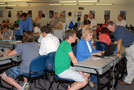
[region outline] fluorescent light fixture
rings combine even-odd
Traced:
[[[8,5],[6,6],[13,7],[18,5]]]
[[[16,6],[31,6],[26,4],[22,5],[24,4],[20,5],[20,4]]]
[[[0,6],[1,5],[5,4],[5,2],[0,2]]]
[[[62,4],[65,5],[78,5],[76,4]]]
[[[95,5],[93,4],[77,4],[80,5],[84,5],[89,6],[87,5],[91,6],[89,5]]]
[[[0,5],[0,7],[6,7],[6,5]]]
[[[59,6],[63,4],[61,4],[48,4],[51,6]]]
[[[98,2],[98,0],[83,0],[81,1],[77,1],[81,3],[86,2]]]
[[[106,6],[109,5],[107,6],[112,5],[114,4],[111,3],[103,4],[99,3],[101,4],[94,4],[97,5],[104,6],[102,5]]]
[[[78,1],[58,1],[61,3],[76,3]]]

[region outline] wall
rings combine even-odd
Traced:
[[[134,17],[133,19],[134,14],[133,10],[133,6],[131,5],[125,6],[127,5],[118,6],[115,5],[111,6],[38,6],[32,7],[34,6],[22,7],[13,7],[13,9],[10,9],[0,8],[0,10],[3,10],[3,13],[4,17],[0,18],[0,22],[2,22],[3,19],[7,19],[8,17],[8,11],[11,10],[12,12],[12,17],[8,19],[12,20],[10,21],[13,22],[16,20],[16,13],[17,11],[21,11],[21,10],[25,12],[29,11],[27,10],[32,10],[33,15],[32,19],[33,17],[33,20],[37,17],[39,9],[40,10],[41,10],[46,14],[46,18],[49,19],[48,16],[49,18],[49,10],[53,10],[59,12],[63,11],[64,10],[66,11],[66,15],[67,17],[67,12],[71,11],[73,13],[73,17],[74,15],[74,13],[78,11],[79,11],[78,8],[79,7],[84,7],[84,10],[82,10],[82,15],[87,14],[88,14],[90,10],[94,10],[95,12],[95,18],[98,23],[103,23],[104,21],[104,10],[108,10],[112,11],[110,13],[110,19],[114,21],[115,22],[117,22],[117,17],[119,14],[121,9],[122,10],[126,10],[127,12],[126,20],[128,25],[132,24],[133,26],[134,24]],[[77,17],[74,17],[75,20],[76,20]],[[82,17],[83,19],[83,16]]]

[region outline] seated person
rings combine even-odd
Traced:
[[[52,34],[51,35],[51,31],[52,31],[50,27],[46,26],[43,26],[41,29],[42,34],[43,38],[42,38],[40,47],[39,52],[40,55],[46,55],[51,52],[55,52],[57,49],[60,43],[59,44],[59,39],[55,36]]]
[[[24,32],[23,39],[23,43],[17,45],[17,47],[12,51],[10,51],[8,52],[8,56],[12,56],[18,54],[22,55],[21,56],[21,59],[22,61],[20,65],[18,66],[17,66],[10,68],[4,72],[3,72],[1,76],[3,80],[7,82],[9,84],[13,86],[18,90],[27,90],[29,89],[25,89],[29,87],[29,83],[28,85],[27,80],[24,76],[24,83],[23,87],[16,82],[15,79],[21,75],[23,73],[29,73],[29,66],[32,60],[37,57],[39,56],[39,50],[38,45],[35,41],[34,43],[34,39],[33,32],[29,31],[25,31],[27,32]]]
[[[105,26],[103,29],[102,27],[102,29],[99,36],[99,41],[106,43],[108,45],[110,45],[111,41],[111,39],[109,35],[107,34],[108,30]]]
[[[71,44],[75,42],[76,38],[76,34],[75,31],[71,30],[69,30],[65,32],[65,39],[61,44],[58,49],[56,53],[55,60],[55,71],[56,75],[57,75],[62,78],[72,79],[72,80],[76,81],[76,82],[72,84],[70,88],[67,89],[69,90],[78,90],[86,86],[88,82],[88,77],[84,74],[74,70],[72,66],[71,68],[71,61],[74,64],[78,62],[72,51],[72,49]]]
[[[15,24],[13,25],[14,29],[13,32],[14,32],[16,39],[16,40],[20,40],[20,35],[19,24]]]
[[[36,36],[40,36],[41,32],[40,28],[38,27],[40,26],[35,23],[33,23],[34,29],[34,35]]]
[[[1,31],[0,35],[0,39],[5,40],[9,40],[13,39],[13,37],[14,35],[12,30],[10,30],[8,25],[4,25],[3,27],[3,31]]]
[[[97,50],[94,49],[91,43],[91,42],[93,35],[93,31],[88,29],[85,29],[82,33],[82,39],[78,42],[77,47],[77,51],[76,55],[78,62],[80,62],[92,56],[93,55],[101,55],[101,52]],[[98,82],[96,80],[96,76],[91,76],[90,79],[90,85],[92,89],[95,89],[94,83],[92,82]]]

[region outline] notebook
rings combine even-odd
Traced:
[[[95,55],[98,57],[102,57],[103,58],[105,56],[110,56],[114,54],[115,49],[117,45],[115,44],[110,44],[112,45],[108,45],[105,50],[104,54],[103,54],[100,56]]]

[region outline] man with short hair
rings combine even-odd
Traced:
[[[51,31],[52,31],[50,27],[46,26],[43,26],[41,29],[42,34],[43,38],[42,38],[40,47],[39,52],[40,55],[46,55],[51,52],[55,52],[57,49],[60,43],[59,44],[59,39],[55,36],[52,34],[51,35]]]
[[[20,35],[23,36],[23,33],[26,31],[32,31],[33,29],[32,19],[29,17],[28,18],[26,13],[22,13],[19,26],[20,26]]]
[[[71,61],[74,64],[78,62],[72,51],[72,49],[71,44],[75,42],[76,38],[76,34],[75,31],[71,30],[69,30],[65,32],[65,39],[61,44],[58,49],[56,53],[55,60],[55,72],[59,77],[64,78],[73,79],[71,80],[77,81],[69,88],[67,89],[70,90],[78,90],[86,86],[88,82],[88,77],[86,75],[75,70],[73,69],[75,68],[71,67]]]
[[[117,44],[117,55],[120,59],[121,57],[120,53],[121,49],[121,45],[122,45],[127,48],[126,49],[125,52],[126,50],[127,65],[127,70],[128,74],[125,78],[123,82],[120,82],[120,84],[132,84],[132,82],[134,78],[134,34],[133,34],[126,28],[122,26],[116,26],[114,22],[112,21],[110,21],[109,23],[108,21],[107,28],[113,33],[115,42],[113,43]]]

